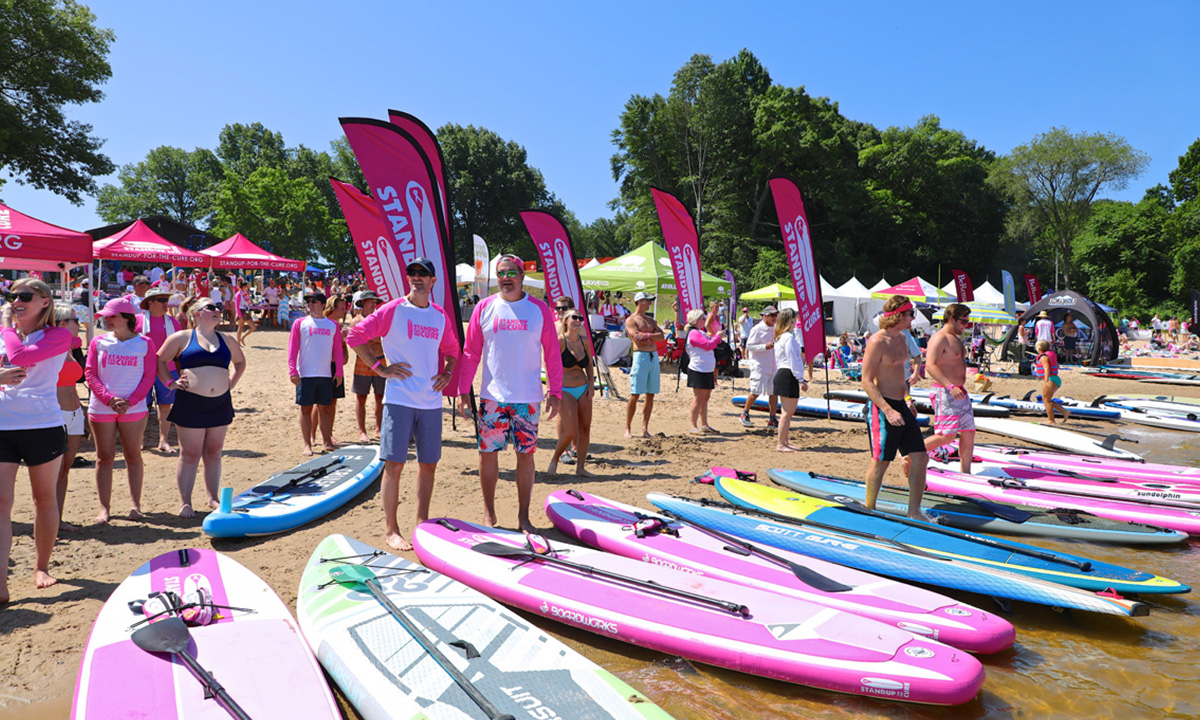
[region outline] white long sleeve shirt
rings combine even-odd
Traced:
[[[798,381],[805,382],[804,372],[805,364],[802,339],[798,338],[791,330],[779,336],[775,341],[774,354],[777,371],[785,369],[791,371]]]

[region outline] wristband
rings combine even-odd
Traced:
[[[377,359],[373,365],[372,364],[371,368],[373,371],[377,371],[380,367],[382,363],[382,360],[378,359]]]

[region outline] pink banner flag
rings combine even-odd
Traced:
[[[674,277],[680,305],[680,314],[685,319],[692,309],[704,309],[699,260],[698,236],[693,219],[679,200],[670,194],[652,187],[651,191],[658,212],[666,249]]]
[[[440,147],[432,130],[422,121],[413,115],[402,111],[389,110],[389,119],[391,123],[405,131],[415,139],[421,151],[430,162],[436,181],[439,200],[443,211],[443,219],[445,226],[450,233],[447,238],[453,241],[453,235],[448,196],[446,192],[444,161]]]
[[[966,272],[953,268],[952,273],[954,278],[955,286],[958,302],[965,303],[974,301],[973,288],[973,284]]]
[[[426,257],[433,263],[437,280],[432,293],[432,301],[443,308],[461,346],[463,338],[458,300],[455,288],[454,251],[443,223],[445,214],[441,207],[432,165],[415,138],[406,131],[387,122],[368,118],[343,118],[339,121],[373,194],[383,222],[399,253],[401,267],[406,268],[416,257]],[[444,395],[457,395],[461,379],[455,376],[443,391]]]
[[[769,181],[781,229],[785,252],[796,295],[797,306],[797,327],[803,340],[805,361],[809,362],[824,351],[823,303],[808,225],[800,191],[792,179],[782,176],[774,176]]]
[[[1029,302],[1031,304],[1038,302],[1042,296],[1042,291],[1040,282],[1036,276],[1028,274],[1024,275],[1028,292]]]
[[[405,294],[405,268],[400,262],[398,249],[373,200],[351,184],[330,177],[331,184],[344,215],[370,290],[374,291],[384,303]]]
[[[571,239],[567,230],[555,216],[544,211],[528,210],[519,213],[536,247],[544,273],[546,296],[548,302],[553,302],[560,297],[571,297],[577,312],[587,318],[587,308]],[[591,340],[590,323],[585,320],[582,330],[593,357],[596,352]]]

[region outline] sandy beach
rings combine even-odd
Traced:
[[[108,595],[131,570],[160,553],[191,546],[209,546],[226,553],[259,574],[293,608],[302,567],[319,539],[332,532],[346,533],[378,546],[384,544],[378,482],[344,508],[314,525],[274,537],[212,541],[201,532],[201,518],[185,520],[176,517],[175,457],[147,451],[143,506],[147,520],[127,521],[127,486],[119,454],[114,480],[113,519],[107,526],[90,523],[97,511],[92,468],[73,470],[64,519],[81,527],[79,532],[61,534],[50,567],[59,584],[39,591],[33,585],[32,505],[26,473],[19,473],[13,519],[14,537],[10,576],[11,602],[0,609],[0,714],[13,717],[63,717],[69,705],[82,652],[93,620]],[[792,441],[804,452],[788,455],[775,453],[774,433],[765,428],[766,414],[755,417],[755,428],[742,428],[729,398],[745,392],[747,379],[722,379],[712,397],[710,418],[720,435],[694,436],[687,434],[687,409],[692,392],[683,385],[675,392],[675,375],[665,375],[651,425],[652,439],[628,441],[622,438],[629,376],[614,368],[613,373],[621,400],[596,397],[590,468],[598,478],[576,478],[573,474],[545,475],[555,438],[554,423],[543,423],[536,462],[538,470],[533,506],[533,523],[555,537],[541,506],[547,493],[575,486],[622,501],[644,505],[648,490],[709,497],[712,490],[688,483],[712,464],[763,473],[768,467],[788,467],[862,478],[869,463],[864,426],[852,422],[796,419]],[[286,333],[277,330],[256,332],[249,340],[246,376],[233,393],[237,415],[225,445],[222,483],[238,492],[300,461],[301,446],[293,390],[286,376]],[[446,412],[443,452],[431,512],[478,521],[482,513],[476,469],[478,456],[468,421],[453,429]],[[1088,400],[1101,393],[1119,391],[1188,394],[1187,388],[1168,388],[1125,381],[1089,378],[1065,369],[1062,394]],[[497,505],[502,527],[517,525],[512,453],[502,456]],[[356,440],[353,395],[339,402],[334,435],[342,441]],[[1031,378],[994,379],[993,391],[1019,396],[1040,384]],[[412,471],[401,482],[401,523],[412,523]],[[1072,421],[1071,428],[1113,433],[1115,425]],[[858,386],[831,372],[832,386],[845,389]],[[889,471],[887,483],[903,484],[898,462]],[[818,397],[825,388],[821,374],[808,395]],[[83,457],[95,459],[90,441],[84,441]],[[145,437],[152,445],[157,428],[152,420]],[[573,473],[573,466],[559,465],[562,472]],[[202,506],[202,488],[193,499]]]

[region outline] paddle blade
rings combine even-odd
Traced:
[[[850,591],[854,587],[843,584],[810,569],[793,562],[788,562],[789,567],[795,576],[800,580],[811,587],[824,592],[836,593]]]
[[[1015,508],[984,500],[969,498],[972,503],[1004,520],[1017,524],[1023,523],[1034,517],[1031,513]]]
[[[520,557],[529,556],[534,554],[529,550],[504,544],[497,542],[484,542],[472,546],[472,549],[483,554],[500,557]]]
[[[184,621],[177,617],[168,617],[140,628],[132,634],[131,638],[136,646],[148,652],[173,653],[180,653],[186,650],[190,639],[190,633]]]
[[[366,585],[367,581],[377,578],[373,570],[363,565],[351,564],[346,564],[335,568],[330,571],[330,578],[337,583],[348,586]]]

